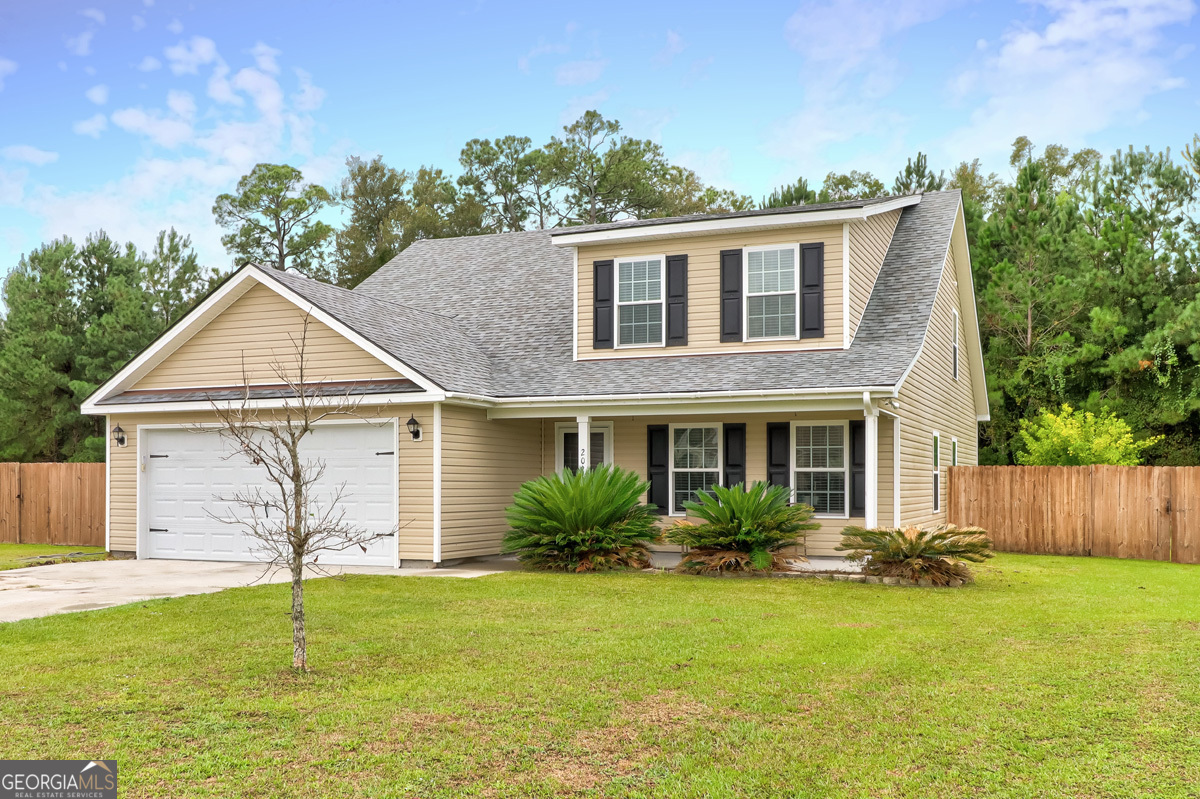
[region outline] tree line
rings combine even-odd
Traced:
[[[288,165],[260,164],[214,202],[213,213],[235,267],[247,261],[300,270],[311,277],[351,288],[418,239],[510,232],[613,221],[788,206],[956,188],[963,192],[992,416],[981,432],[981,462],[1014,463],[1025,450],[1019,422],[1066,403],[1087,412],[1118,414],[1142,440],[1162,436],[1144,452],[1150,463],[1200,464],[1200,255],[1196,213],[1200,192],[1200,136],[1180,154],[1130,149],[1105,157],[1093,149],[1072,150],[1052,144],[1040,149],[1024,136],[1013,142],[1010,178],[984,172],[978,158],[935,173],[923,152],[908,160],[889,184],[869,172],[828,173],[818,187],[802,177],[758,199],[706,185],[694,171],[670,162],[657,143],[627,136],[618,123],[590,110],[539,147],[524,135],[471,140],[461,148],[456,175],[432,165],[398,170],[380,158],[348,158],[345,175],[333,189],[305,182],[302,172]],[[79,245],[63,238],[26,254],[5,280],[0,328],[0,460],[95,460],[103,457],[104,429],[78,413],[79,401],[166,328],[221,277],[217,269],[200,267],[186,235],[164,231],[147,254],[98,232]],[[340,227],[326,222],[337,207],[345,214]]]

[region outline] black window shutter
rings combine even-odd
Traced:
[[[852,420],[849,425],[851,478],[850,503],[850,516],[865,516],[866,488],[866,482],[865,463],[866,459],[865,430],[865,422]]]
[[[788,422],[767,423],[767,472],[768,482],[772,485],[781,485],[791,487],[790,460],[789,450],[790,446],[790,426]]]
[[[724,476],[723,485],[727,487],[746,482],[746,425],[742,423],[727,423],[723,425],[724,435]]]
[[[687,320],[688,304],[688,255],[680,255],[668,256],[666,260],[666,299],[667,311],[666,346],[685,346],[688,342],[688,324]]]
[[[670,453],[668,425],[647,425],[648,478],[650,485],[647,502],[656,506],[658,514],[668,514],[670,507],[669,464]]]
[[[742,249],[720,251],[720,318],[721,332],[720,341],[725,342],[742,341]]]
[[[819,338],[824,336],[824,320],[823,243],[801,245],[801,338]]]
[[[603,261],[595,261],[593,265],[593,326],[594,332],[593,349],[606,349],[614,347],[614,319],[613,302],[614,280],[614,263],[611,259]]]

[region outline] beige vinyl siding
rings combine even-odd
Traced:
[[[538,476],[543,466],[542,427],[538,420],[488,420],[484,408],[444,404],[442,412],[442,560],[499,553],[507,526],[505,511],[521,484]]]
[[[593,417],[592,423],[613,422],[614,463],[647,479],[647,426],[655,424],[745,423],[747,438],[747,479],[750,483],[767,480],[767,423],[813,420],[863,419],[862,414],[832,412],[779,414],[724,414],[715,412],[704,416],[658,417],[608,417],[601,414]],[[892,496],[893,470],[891,421],[881,417],[880,430],[879,499],[881,523],[889,523],[892,515]],[[851,524],[861,525],[866,521],[859,516],[846,519],[815,519],[822,527],[809,533],[802,554],[817,556],[834,556],[842,554],[833,549],[840,541],[843,528]],[[544,419],[543,430],[548,456],[542,460],[544,473],[554,472],[555,424],[573,419]],[[664,525],[673,523],[675,517],[664,519]]]
[[[957,438],[959,465],[977,464],[977,422],[971,387],[971,361],[967,356],[965,331],[962,321],[959,287],[955,281],[954,254],[952,250],[947,258],[924,345],[900,392],[901,442],[901,520],[904,525],[932,525],[946,522],[947,468],[950,464],[952,439]],[[933,431],[940,434],[940,511],[933,510]],[[954,310],[959,310],[959,379],[952,379],[952,351]]]
[[[607,358],[634,355],[683,355],[688,353],[841,348],[842,344],[843,296],[842,265],[843,233],[842,224],[798,227],[762,232],[683,237],[661,241],[595,245],[578,248],[578,353],[580,358]],[[824,323],[825,337],[818,339],[724,343],[720,342],[719,255],[722,250],[773,244],[809,244],[824,243],[824,284],[825,288]],[[684,347],[645,347],[593,350],[593,261],[657,254],[667,255],[688,254],[688,345]]]
[[[873,289],[874,285],[901,214],[900,209],[870,217],[865,220],[851,223],[849,227],[849,326],[851,341],[856,334],[857,329]]]
[[[401,558],[431,560],[433,556],[432,445],[432,405],[416,405],[389,409],[379,415],[380,419],[399,417],[402,424],[412,413],[422,422],[427,433],[422,442],[414,442],[406,430],[401,429],[399,456],[399,545]],[[139,453],[139,429],[142,424],[202,424],[214,422],[217,417],[211,412],[150,414],[110,416],[109,427],[119,424],[127,433],[127,447],[110,447],[110,547],[112,551],[132,553],[136,551],[137,535],[137,493]]]
[[[271,365],[278,362],[291,372],[297,361],[296,345],[303,338],[305,314],[302,310],[266,286],[256,285],[180,346],[132,387],[137,389],[243,385],[243,364],[251,383],[279,383]],[[307,380],[347,380],[397,377],[395,371],[323,323],[310,317],[305,349]]]

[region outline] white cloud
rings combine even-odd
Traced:
[[[146,21],[144,17],[139,15],[132,15],[132,29],[136,32],[146,28]]]
[[[88,18],[99,24],[104,24],[106,20],[104,12],[96,8],[89,8],[79,11],[80,15]]]
[[[200,67],[214,62],[219,59],[215,43],[211,38],[195,36],[188,40],[165,48],[164,53],[171,71],[176,75],[189,74],[197,74]]]
[[[106,85],[100,84],[88,89],[85,93],[85,97],[94,104],[103,105],[108,101],[109,95],[109,90]]]
[[[601,59],[590,59],[564,63],[556,69],[555,80],[557,84],[566,86],[581,85],[593,82],[600,78],[608,62]]]
[[[543,38],[524,55],[518,58],[518,68],[521,72],[529,74],[533,60],[541,56],[554,54],[563,55],[570,51],[569,42],[579,28],[578,23],[570,22],[565,27],[566,42],[546,42]]]
[[[30,145],[12,145],[4,148],[0,153],[5,159],[39,166],[51,163],[59,159],[58,152],[46,151]]]
[[[90,54],[91,50],[91,44],[94,34],[92,31],[86,31],[74,37],[68,37],[66,41],[66,46],[69,52],[77,56],[86,56]]]
[[[145,72],[154,71],[160,69],[162,65],[160,60],[150,55],[144,57],[137,67],[138,70]]]
[[[157,145],[169,149],[175,148],[190,140],[193,134],[192,126],[188,120],[172,117],[166,117],[156,110],[148,111],[138,107],[122,109],[112,113],[111,118],[114,125],[128,132],[144,136]]]
[[[20,169],[0,170],[0,206],[16,204],[42,222],[34,234],[43,240],[65,235],[78,239],[102,227],[120,241],[131,240],[147,247],[159,230],[172,226],[191,235],[202,262],[224,266],[229,260],[220,243],[221,230],[215,226],[211,212],[213,196],[233,188],[237,180],[259,162],[290,163],[301,169],[309,180],[331,183],[341,171],[350,145],[342,143],[314,153],[311,132],[316,125],[311,112],[325,95],[308,74],[296,69],[297,83],[282,88],[278,77],[260,69],[255,58],[244,56],[247,63],[231,70],[217,55],[213,45],[211,58],[203,57],[196,62],[197,72],[224,73],[226,90],[243,103],[240,108],[207,100],[198,92],[170,91],[159,107],[126,108],[112,114],[115,135],[129,133],[161,148],[139,159],[121,178],[102,184],[89,184],[85,190],[69,191],[31,181]],[[101,135],[108,118],[100,114],[76,126],[90,125],[83,135]],[[282,72],[293,69],[282,56],[276,56]]]
[[[294,108],[298,111],[313,111],[320,107],[324,100],[326,95],[325,91],[313,85],[311,76],[306,70],[295,68],[299,84],[299,91],[292,95],[292,101]]]
[[[565,126],[575,122],[588,110],[596,110],[608,100],[610,96],[608,90],[602,90],[588,95],[572,97],[560,115],[560,123]]]
[[[73,132],[80,135],[85,135],[94,138],[98,138],[103,131],[107,128],[107,117],[103,114],[97,114],[89,118],[77,122],[72,125]]]
[[[803,4],[786,23],[785,36],[791,47],[802,54],[807,61],[839,66],[839,72],[848,72],[876,56],[888,38],[915,26],[937,19],[950,9],[961,4],[965,0],[891,0],[884,9],[875,0],[810,0]]]
[[[172,89],[168,92],[167,101],[167,105],[171,112],[181,119],[190,120],[195,117],[197,107],[193,96],[189,93],[185,91]]]
[[[668,30],[666,34],[666,43],[662,50],[657,53],[654,58],[655,63],[662,65],[670,65],[676,57],[684,51],[685,47],[682,37],[676,32],[672,30]]]
[[[177,18],[167,24],[166,28],[169,32],[177,35],[183,32],[184,27],[181,21]]]
[[[228,79],[229,67],[222,62],[217,64],[207,84],[207,93],[210,98],[220,103],[239,106],[243,104],[242,98],[236,94]]]
[[[914,27],[934,21],[967,0],[893,0],[884,7],[874,0],[805,0],[784,26],[785,40],[804,59],[799,81],[802,100],[795,109],[765,128],[763,150],[781,161],[781,175],[790,182],[800,173],[817,183],[829,169],[838,167],[832,152],[850,150],[870,154],[865,163],[860,155],[854,167],[869,169],[887,155],[903,150],[902,136],[907,120],[899,113],[887,110],[883,100],[894,91],[903,76],[903,66],[890,41]]]
[[[978,63],[966,65],[949,83],[949,91],[958,101],[984,97],[971,113],[969,122],[949,135],[945,145],[951,156],[1005,154],[1016,135],[1028,135],[1035,141],[1080,146],[1087,135],[1124,121],[1137,119],[1148,96],[1183,86],[1182,79],[1173,73],[1172,60],[1163,45],[1166,28],[1189,23],[1197,11],[1193,0],[1108,0],[1103,3],[1089,3],[1082,0],[1034,0],[1050,18],[1041,28],[1014,26],[1002,36],[997,46],[980,54]]]
[[[143,5],[148,8],[154,6],[155,2],[155,0],[143,0]]]
[[[273,48],[260,41],[256,43],[250,52],[254,56],[258,69],[273,74],[278,74],[279,68],[276,59],[282,52]]]
[[[14,61],[0,57],[0,91],[2,91],[4,87],[4,82],[5,78],[15,73],[17,69],[18,64]]]

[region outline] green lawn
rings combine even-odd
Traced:
[[[272,585],[0,625],[0,758],[117,758],[123,796],[657,796],[728,797],[1196,796],[1200,773],[1200,568],[1148,562],[1005,555],[990,561],[973,588],[936,590],[808,580],[731,580],[646,574],[591,576],[505,574],[477,579],[358,577],[309,583],[312,675],[291,674],[286,585]]]
[[[0,544],[0,570],[20,568],[48,562],[63,562],[104,559],[105,553],[104,547],[64,546],[37,544]],[[80,556],[76,553],[87,553]],[[37,561],[29,560],[38,557]]]

